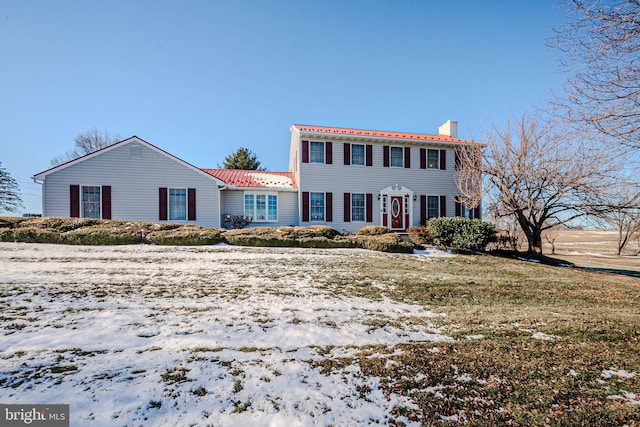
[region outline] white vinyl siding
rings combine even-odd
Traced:
[[[391,211],[390,199],[383,197],[378,198],[380,191],[393,185],[401,185],[412,191],[418,196],[422,194],[439,195],[456,195],[459,191],[456,185],[454,168],[449,168],[438,173],[425,173],[425,169],[416,168],[419,156],[412,156],[416,163],[413,168],[405,168],[403,159],[403,167],[384,167],[384,147],[388,142],[373,142],[371,151],[372,167],[355,167],[338,162],[331,165],[324,165],[299,163],[299,178],[295,181],[299,183],[300,201],[304,192],[333,193],[332,209],[333,213],[332,222],[326,222],[326,224],[340,231],[357,232],[364,224],[360,222],[344,221],[344,193],[372,193],[372,225],[383,225],[382,217]],[[420,198],[404,201],[408,203],[409,215],[407,227],[418,225],[421,218],[421,210]],[[454,197],[447,197],[445,210],[449,214],[455,213]],[[299,220],[301,225],[317,224],[310,215],[309,222],[302,221],[302,213]],[[448,162],[453,165],[453,150],[447,150]],[[425,149],[434,148],[423,142]],[[362,141],[366,147],[371,141]],[[359,139],[350,143],[360,143]],[[391,150],[394,146],[389,146],[389,155]]]
[[[46,176],[43,186],[43,215],[65,217],[70,215],[70,205],[69,186],[87,184],[112,187],[111,202],[111,219],[157,222],[159,217],[158,209],[159,201],[158,188],[197,188],[197,220],[195,224],[210,227],[219,227],[221,223],[221,216],[219,212],[219,195],[218,184],[216,180],[168,155],[134,139],[129,143],[124,143],[51,173]],[[133,149],[136,156],[132,156],[132,144],[139,145]],[[79,199],[82,204],[81,194]]]

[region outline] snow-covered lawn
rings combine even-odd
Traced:
[[[438,315],[420,306],[398,303],[386,298],[375,300],[349,296],[336,285],[323,281],[325,262],[359,258],[374,261],[395,255],[356,250],[278,249],[274,248],[125,246],[101,247],[0,243],[0,403],[70,403],[71,426],[157,425],[278,426],[389,424],[393,407],[412,407],[409,398],[385,393],[378,386],[380,378],[364,376],[356,361],[361,346],[433,341],[453,341],[433,324]],[[338,368],[322,369],[328,359]],[[411,426],[409,420],[395,417]]]

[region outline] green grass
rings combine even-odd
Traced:
[[[398,301],[421,304],[431,310],[446,315],[433,320],[444,333],[457,339],[452,343],[437,343],[438,352],[431,351],[435,343],[419,343],[401,346],[402,355],[390,355],[396,350],[385,347],[362,349],[358,364],[365,375],[380,377],[385,393],[406,395],[418,405],[418,409],[396,407],[394,415],[420,421],[425,425],[457,423],[440,419],[440,415],[455,415],[473,425],[640,425],[640,406],[609,397],[633,392],[640,399],[640,279],[550,266],[488,256],[460,256],[426,262],[415,256],[394,256],[379,254],[374,259],[356,258],[324,266],[317,279],[338,286],[329,287],[336,293],[377,299],[385,296]],[[611,368],[638,373],[632,378],[602,378],[602,370]],[[340,361],[324,361],[318,365],[327,373],[340,365]],[[556,337],[551,340],[532,339],[533,332],[541,332]],[[387,357],[370,358],[366,356],[378,352]],[[465,337],[480,335],[485,338],[469,339]]]

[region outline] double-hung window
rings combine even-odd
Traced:
[[[187,189],[169,189],[169,198],[168,202],[169,206],[169,220],[173,220],[182,221],[186,220],[187,204]]]
[[[390,147],[390,166],[393,167],[403,167],[404,165],[404,148],[402,147]]]
[[[271,193],[244,193],[244,215],[251,218],[253,222],[276,222],[278,219],[278,205],[277,194]]]
[[[325,163],[325,146],[324,142],[311,141],[309,145],[309,159],[310,163]]]
[[[325,221],[325,193],[318,193],[310,192],[310,221]]]
[[[82,197],[81,206],[82,208],[81,217],[85,218],[100,219],[101,217],[101,186],[82,186]]]
[[[440,215],[440,197],[438,196],[428,196],[427,203],[427,218],[439,217]]]
[[[440,165],[439,166],[440,154],[440,150],[431,149],[427,149],[427,168],[430,169],[439,169]]]
[[[351,165],[360,165],[365,166],[365,145],[359,144],[351,144]]]
[[[351,193],[351,221],[355,222],[360,221],[365,221],[366,217],[365,216],[365,194]]]

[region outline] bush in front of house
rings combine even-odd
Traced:
[[[426,223],[426,227],[434,231],[435,235],[433,239],[433,244],[442,247],[453,247],[472,250],[483,250],[488,243],[495,241],[497,232],[494,225],[477,219],[471,219],[459,217],[440,217],[429,219]]]
[[[413,244],[403,241],[397,233],[384,233],[386,234],[374,235],[365,235],[345,236],[349,239],[357,243],[353,246],[359,248],[383,252],[400,253],[412,253],[414,248]]]
[[[53,231],[30,226],[24,226],[26,227],[4,228],[0,228],[0,241],[5,242],[41,243],[61,243],[60,235],[56,232]]]
[[[424,225],[418,225],[407,229],[407,232],[410,239],[413,242],[417,245],[434,245],[434,240],[436,237],[436,232],[432,229]]]
[[[43,218],[0,218],[0,241],[13,242],[74,244],[79,245],[116,245],[146,243],[160,245],[211,245],[224,242],[232,245],[266,247],[345,248],[361,248],[378,251],[402,253],[411,253],[414,246],[405,242],[395,233],[391,233],[384,227],[366,227],[358,234],[344,236],[334,228],[326,226],[312,226],[260,227],[229,230],[218,228],[208,228],[191,224],[163,223],[159,224],[150,222],[47,217]]]
[[[224,241],[223,234],[226,230],[219,228],[208,228],[190,224],[186,225],[174,224],[167,226],[170,224],[161,224],[166,227],[160,227],[154,228],[143,236],[146,243],[158,245],[179,245],[186,246],[209,245],[214,245]]]
[[[359,229],[356,233],[356,235],[369,236],[388,234],[391,231],[387,228],[388,227],[371,225],[372,226],[365,226]]]

